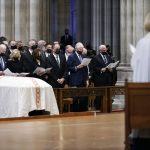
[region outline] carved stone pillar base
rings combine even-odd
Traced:
[[[130,66],[126,64],[119,64],[121,65],[117,67],[117,81],[116,85],[124,85],[125,79],[129,80],[127,81],[132,81],[132,76],[133,72],[131,66]]]

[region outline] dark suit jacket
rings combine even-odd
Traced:
[[[48,74],[46,73],[42,75],[40,75],[40,76],[35,73],[31,74],[30,75],[30,76],[44,80],[44,81],[48,82]],[[35,61],[35,66],[37,67],[41,67],[45,69],[49,66],[47,65],[46,60],[43,60],[41,56],[40,65]]]
[[[67,69],[65,56],[61,54],[59,54],[60,63],[60,67],[58,64],[53,54],[50,54],[49,58],[48,56],[47,58],[47,62],[48,68],[51,67],[52,67],[51,74],[50,72],[48,82],[52,87],[56,88],[60,88],[64,87],[65,82],[63,85],[62,83],[62,85],[57,82],[57,79],[63,78],[66,79],[67,77]]]
[[[71,54],[68,58],[67,63],[68,72],[70,72],[70,75],[68,81],[69,79],[68,83],[70,86],[74,86],[81,87],[86,85],[86,81],[88,80],[88,70],[86,66],[82,68],[78,69],[76,69],[76,65],[77,66],[81,63],[76,53]],[[83,58],[85,57],[83,56],[82,56]]]
[[[61,48],[63,51],[64,54],[65,52],[65,46],[68,45],[72,45],[73,43],[73,39],[71,35],[68,35],[68,36],[67,40],[64,34],[61,38],[60,45],[61,43]]]
[[[15,73],[19,73],[23,72],[23,64],[22,59],[16,61],[12,60],[8,60],[7,66],[11,72]]]
[[[92,76],[92,81],[93,81],[95,86],[108,86],[112,85],[112,72],[111,72],[107,70],[105,71],[107,72],[101,72],[101,69],[105,67],[110,63],[112,62],[112,60],[110,56],[108,55],[106,55],[107,60],[107,64],[106,65],[101,55],[99,54],[95,56],[92,61],[92,66],[93,68],[92,73],[93,71]]]
[[[36,68],[37,66],[34,60],[32,55],[30,53],[28,49],[27,51],[26,51],[23,53],[22,54],[23,66],[23,70],[24,72],[33,73],[33,72]]]
[[[4,71],[7,67],[7,60],[6,56],[0,56],[1,57],[2,57],[4,63],[4,67],[3,69],[0,63],[0,71]]]

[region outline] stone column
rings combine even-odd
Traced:
[[[50,27],[51,39],[52,43],[54,41],[60,41],[60,37],[64,34],[64,30],[65,28],[69,28],[70,26],[70,0],[50,0]]]
[[[145,16],[150,10],[150,1],[148,0],[121,0],[120,7],[121,7],[120,12],[120,17],[121,21],[120,24],[121,28],[120,29],[121,47],[120,51],[121,55],[121,63],[119,67],[117,68],[118,70],[118,83],[124,83],[124,80],[127,78],[130,82],[132,79],[132,68],[130,67],[131,53],[129,48],[129,44],[132,43],[135,47],[139,39],[143,37],[145,32],[144,31],[144,20]]]
[[[5,0],[5,7],[2,9],[6,9],[4,10],[5,12],[5,33],[4,37],[5,35],[9,40],[12,39],[14,40],[16,38],[14,37],[15,31],[15,12],[14,10],[15,6],[15,2],[14,0],[8,1],[10,0]]]
[[[5,0],[0,0],[0,34],[1,36],[5,36]]]
[[[92,26],[92,35],[91,33],[92,44],[94,49],[98,49],[98,46],[101,44],[109,44],[113,52],[114,56],[116,56],[117,59],[119,59],[120,39],[119,34],[120,36],[120,31],[119,20],[120,20],[119,16],[120,12],[119,11],[120,1],[118,0],[95,0],[93,1],[92,2],[92,22],[91,20]]]
[[[100,43],[99,42],[101,41],[98,40],[100,35],[100,27],[101,27],[99,23],[99,17],[97,17],[101,14],[99,13],[100,11],[99,12],[100,6],[100,2],[102,1],[96,0],[94,2],[93,0],[92,7],[92,42],[91,40],[94,49],[97,50],[97,46],[98,47]]]
[[[92,13],[91,8],[92,8],[91,4],[91,0],[76,0],[76,20],[77,26],[76,30],[77,28],[76,35],[76,40],[79,41],[83,42],[83,44],[90,43],[91,45],[91,11]]]
[[[0,0],[0,34],[1,36],[5,36],[9,39],[7,40],[22,40],[24,44],[27,44],[29,39],[33,39],[32,38],[39,40],[39,39],[43,39],[49,41],[50,39],[50,28],[49,23],[50,17],[50,0],[43,0],[45,1],[37,0]]]

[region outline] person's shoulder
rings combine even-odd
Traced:
[[[147,35],[139,40],[137,44],[138,45],[142,45],[145,44],[143,45],[147,44],[145,43],[150,44],[150,34],[148,35]]]

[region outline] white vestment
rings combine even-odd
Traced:
[[[145,37],[140,40],[137,44],[135,53],[133,53],[131,61],[131,66],[133,69],[133,82],[150,82],[150,33],[148,33]],[[139,128],[141,129],[132,129],[132,131],[130,135],[131,138],[138,138],[136,137],[145,138],[150,138],[150,129],[143,129]]]
[[[149,33],[137,43],[136,50],[131,59],[131,66],[133,69],[133,82],[150,82],[150,33]]]

